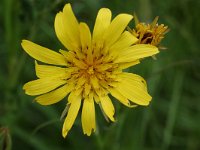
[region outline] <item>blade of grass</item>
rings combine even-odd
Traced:
[[[145,145],[145,138],[144,138],[146,135],[146,131],[148,128],[147,129],[148,123],[152,118],[152,109],[151,109],[153,104],[152,104],[154,100],[154,96],[156,92],[156,90],[160,82],[161,78],[161,74],[158,74],[149,79],[148,86],[148,87],[150,91],[150,93],[152,97],[152,101],[148,109],[144,112],[144,116],[142,121],[142,125],[140,131],[141,129],[141,137],[144,137],[141,139],[141,143],[142,149]],[[162,65],[161,63],[155,62],[155,63],[152,68],[151,67],[152,73],[151,73],[152,75],[155,71],[160,69]]]
[[[174,82],[172,96],[171,101],[169,105],[169,109],[168,114],[166,125],[164,131],[162,147],[162,150],[165,150],[169,148],[172,138],[174,125],[176,120],[176,116],[178,109],[178,107],[181,96],[182,93],[181,93],[183,85],[184,73],[183,71],[177,71],[176,75],[174,79]]]
[[[27,141],[25,142],[30,144],[28,145],[30,145],[34,148],[38,150],[49,150],[48,146],[43,143],[42,140],[35,136],[32,136],[24,130],[17,127],[15,127],[14,131],[13,129],[14,134],[15,134],[21,139],[24,141]]]

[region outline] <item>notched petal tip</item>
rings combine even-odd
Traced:
[[[92,130],[88,132],[87,131],[82,133],[86,134],[84,135],[91,136]]]
[[[108,8],[101,8],[98,12],[98,13],[102,13],[111,14],[112,13],[110,9]]]
[[[24,90],[28,89],[27,88],[27,86],[28,82],[24,84],[22,88]]]
[[[113,115],[111,118],[110,116],[110,120],[113,122],[115,122],[116,121]]]
[[[21,45],[23,45],[26,40],[23,39],[21,42]]]
[[[68,134],[69,130],[65,130],[65,132],[63,129],[62,134],[63,138],[66,138]]]
[[[55,19],[56,20],[60,19],[57,17],[60,17],[63,13],[64,12],[60,11],[56,14]],[[56,23],[55,21],[54,24]]]
[[[92,133],[96,131],[96,126],[93,126],[93,127],[89,129],[90,128],[85,129],[87,128],[84,129],[83,127],[83,134],[89,136],[91,136]]]
[[[72,10],[71,4],[69,3],[65,4],[65,5],[63,9],[63,11],[70,9]]]
[[[28,91],[29,85],[28,83],[30,82],[28,82],[24,84],[22,88],[24,91],[26,95],[31,95],[29,96],[33,95]]]
[[[150,45],[148,46],[151,46],[153,50],[157,53],[159,53],[159,51],[158,47]]]
[[[21,42],[21,44],[26,43],[24,42],[29,42],[29,40],[23,39]]]
[[[132,104],[129,102],[126,106],[130,108],[134,108],[138,106],[139,105],[133,104]]]
[[[151,56],[155,58],[157,58],[154,56],[159,53],[160,51],[159,51],[158,47],[155,46],[151,47],[152,55]],[[151,45],[152,46],[152,45]]]
[[[139,104],[142,106],[148,106],[150,103],[152,99],[152,97],[148,94],[147,93],[148,96],[143,103]]]
[[[120,13],[122,14],[117,15],[121,17],[122,15],[123,17],[121,18],[126,17],[128,19],[129,17],[130,20],[133,19],[133,15],[125,13]]]
[[[23,39],[21,42],[22,49],[23,48],[26,52],[26,47],[33,42],[31,42],[31,41]]]

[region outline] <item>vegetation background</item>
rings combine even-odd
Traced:
[[[5,0],[1,0],[0,3],[0,149],[5,150],[13,149],[16,150],[62,150],[66,149],[75,150],[85,149],[90,150],[155,150],[200,150],[200,144],[200,47],[199,41],[200,37],[200,18],[199,20],[200,1],[194,0],[97,0]],[[103,117],[97,106],[97,118],[98,130],[90,137],[83,135],[79,116],[73,128],[66,139],[63,139],[61,135],[62,121],[58,120],[65,106],[66,100],[54,105],[44,107],[32,102],[34,98],[30,96],[25,95],[22,89],[23,84],[33,79],[36,79],[34,68],[34,60],[27,55],[22,49],[20,44],[22,39],[27,39],[55,50],[63,47],[59,42],[54,31],[54,18],[57,12],[63,9],[64,4],[70,2],[79,21],[83,21],[88,23],[92,29],[97,12],[102,7],[107,7],[111,9],[114,16],[119,13],[132,13],[136,12],[141,20],[147,22],[151,22],[155,16],[160,16],[159,23],[164,23],[170,27],[170,31],[162,43],[167,49],[159,54],[156,61],[150,58],[143,60],[141,64],[129,69],[130,72],[134,72],[142,76],[147,79],[149,92],[154,97],[149,107],[138,107],[134,109],[127,108],[115,102],[117,123],[107,123]]]

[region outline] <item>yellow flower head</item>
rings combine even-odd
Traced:
[[[150,44],[159,47],[159,49],[163,49],[159,45],[161,41],[164,37],[167,32],[169,31],[168,26],[163,25],[165,24],[160,24],[160,25],[157,23],[158,19],[158,17],[155,18],[151,24],[147,24],[139,21],[136,15],[134,15],[135,23],[136,26],[135,29],[129,31],[134,35],[134,36],[138,38],[137,44]]]
[[[83,132],[89,136],[94,129],[95,132],[95,101],[102,109],[104,114],[113,122],[115,110],[111,100],[108,95],[109,93],[123,104],[129,107],[132,107],[131,102],[137,105],[148,105],[152,97],[148,94],[146,84],[143,78],[135,74],[123,72],[123,69],[139,63],[139,59],[157,54],[159,50],[155,47],[150,45],[141,44],[133,45],[137,40],[132,34],[127,31],[124,31],[129,22],[132,20],[133,16],[126,14],[120,14],[111,21],[111,11],[106,8],[99,9],[92,35],[89,28],[86,23],[79,23],[75,17],[70,4],[66,4],[62,12],[60,12],[56,15],[55,22],[55,29],[57,37],[68,50],[60,50],[59,53],[26,40],[22,40],[22,47],[30,56],[39,61],[50,65],[47,65],[35,63],[36,74],[39,79],[26,83],[23,88],[28,95],[36,96],[35,101],[42,105],[50,105],[58,102],[68,95],[67,105],[68,111],[63,125],[62,136],[66,137],[76,118],[82,103],[82,112],[81,116]]]

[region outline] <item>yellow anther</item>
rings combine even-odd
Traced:
[[[94,70],[92,65],[91,67],[89,67],[87,72],[89,72],[87,73],[91,75],[94,74]]]

